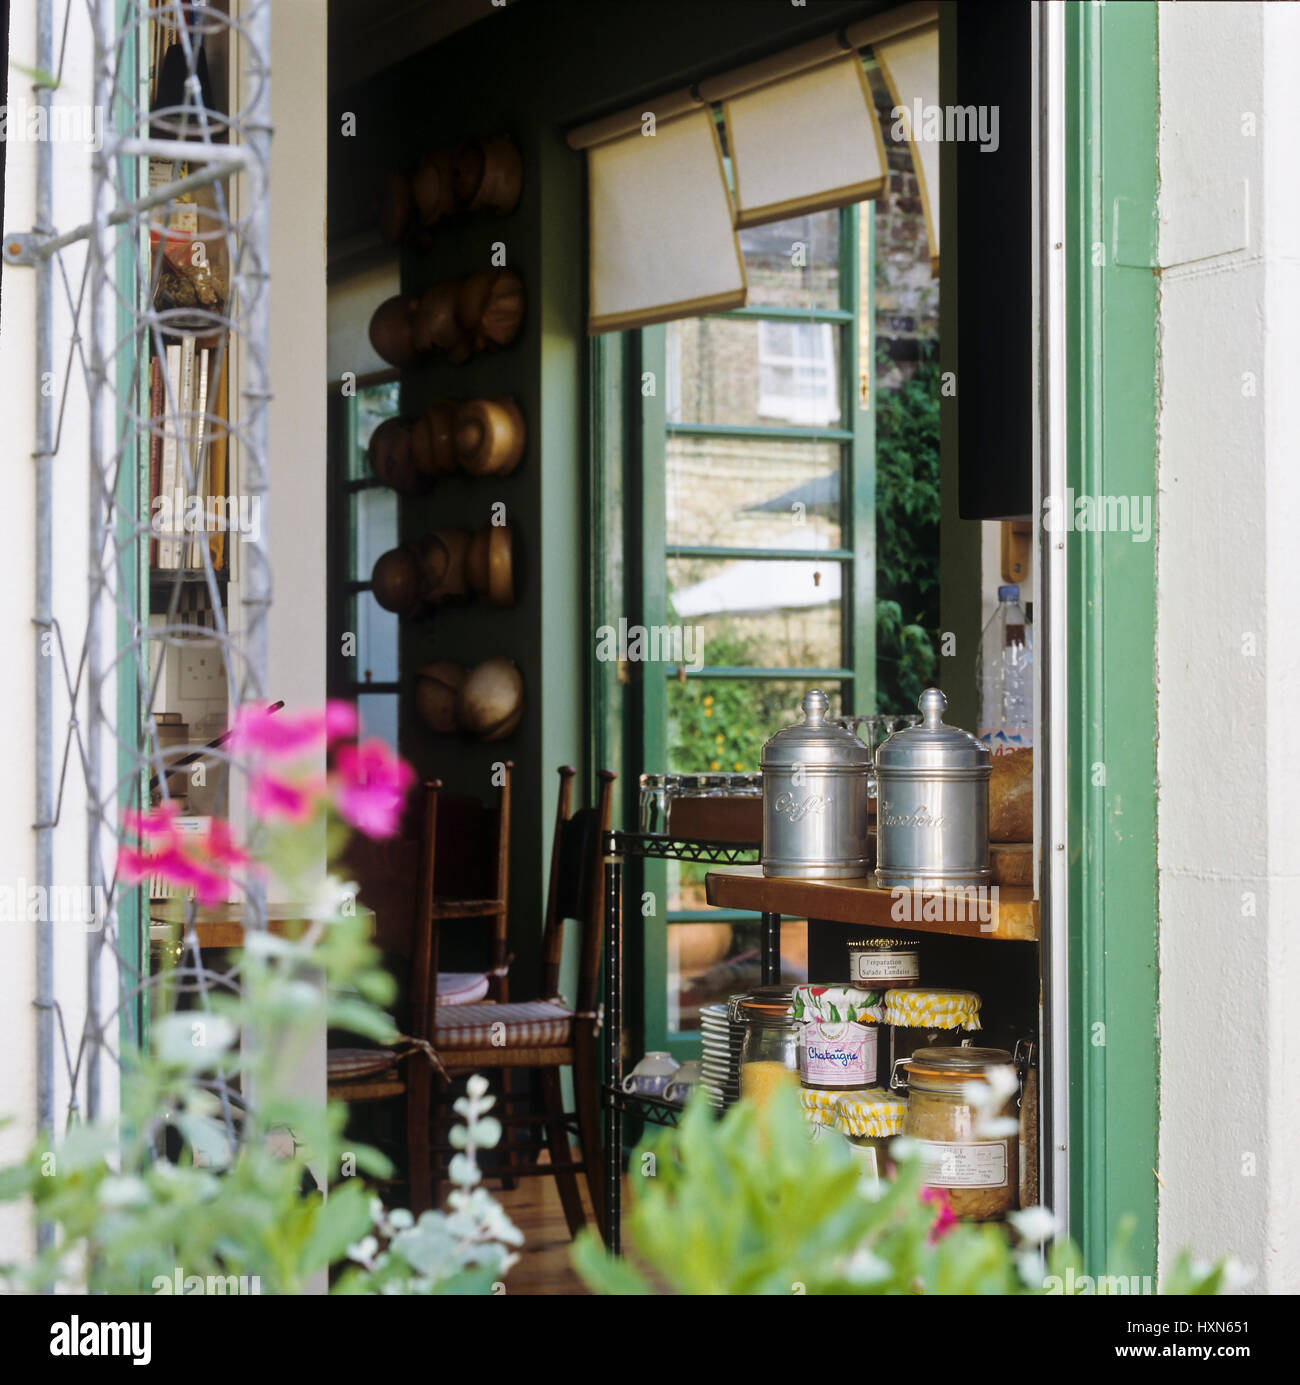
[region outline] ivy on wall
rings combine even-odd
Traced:
[[[882,712],[911,711],[930,680],[936,663],[939,628],[939,528],[940,506],[939,457],[939,367],[936,359],[926,359],[898,389],[880,392],[876,422],[877,704]]]

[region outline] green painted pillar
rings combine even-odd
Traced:
[[[1071,1223],[1091,1270],[1099,1269],[1122,1216],[1135,1216],[1134,1271],[1155,1274],[1158,1120],[1155,601],[1155,543],[1133,543],[1129,534],[1087,530],[1050,537],[1067,543],[1069,645],[1067,682],[1069,814]],[[1156,334],[1157,12],[1155,3],[1070,3],[1066,26],[1067,478],[1075,495],[1156,497]]]

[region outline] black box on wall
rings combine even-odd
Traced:
[[[958,504],[961,519],[982,520],[1030,517],[1032,509],[1033,367],[1032,238],[1032,81],[1031,6],[1023,3],[956,5],[956,92],[943,98],[962,108],[962,120],[953,124],[968,137],[953,140],[945,151],[955,162],[957,306],[957,370]]]

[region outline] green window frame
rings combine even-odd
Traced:
[[[392,507],[391,547],[400,539],[398,497],[368,471],[363,435],[377,418],[399,414],[400,377],[398,371],[385,371],[359,378],[346,394],[336,382],[328,395],[329,540],[327,553],[329,630],[327,682],[330,697],[356,702],[364,731],[389,741],[396,749],[400,724],[399,643],[396,618],[381,612],[372,598],[368,567],[377,555],[365,544],[360,512],[368,497],[382,497]],[[390,646],[392,677],[374,677],[371,669],[363,667],[363,627],[368,621],[371,632]]]
[[[812,308],[757,305],[708,316],[711,321],[827,323],[840,335],[839,374],[840,426],[744,425],[669,421],[666,388],[648,393],[638,386],[646,377],[667,381],[667,329],[661,325],[596,342],[592,360],[593,503],[603,508],[624,484],[637,512],[628,518],[628,552],[637,571],[621,572],[608,554],[595,556],[592,572],[595,624],[616,623],[620,607],[649,628],[669,621],[668,568],[673,559],[807,560],[811,556],[841,566],[841,663],[836,666],[787,667],[757,666],[680,669],[675,665],[645,664],[630,690],[596,674],[592,715],[602,764],[612,758],[624,767],[624,820],[634,821],[637,772],[661,770],[668,764],[668,688],[672,679],[815,682],[842,689],[845,711],[875,708],[875,597],[874,240],[873,207],[866,202],[839,211],[838,301],[835,307]],[[667,449],[672,436],[833,443],[841,449],[841,547],[822,549],[669,544],[666,499]],[[627,995],[629,1027],[644,1048],[666,1049],[683,1058],[699,1051],[698,1032],[671,1030],[668,999],[669,927],[686,922],[757,923],[756,913],[710,909],[662,910],[668,898],[668,864],[645,860],[629,871],[627,899],[653,897],[656,911],[627,933],[629,974],[643,977],[640,996]],[[615,728],[610,703],[624,703],[626,724]],[[629,426],[624,432],[610,419],[622,401]],[[625,450],[634,464],[632,479],[621,480]]]

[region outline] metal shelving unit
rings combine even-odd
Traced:
[[[721,866],[745,864],[757,859],[758,845],[674,837],[612,830],[604,839],[606,895],[605,912],[605,1081],[602,1091],[605,1107],[605,1241],[610,1253],[619,1253],[621,1245],[622,1161],[623,1125],[625,1114],[632,1112],[653,1123],[675,1127],[684,1109],[678,1104],[624,1091],[621,1039],[622,1013],[622,865],[629,857],[702,862]],[[762,914],[761,974],[765,985],[779,979],[780,961],[779,914]]]

